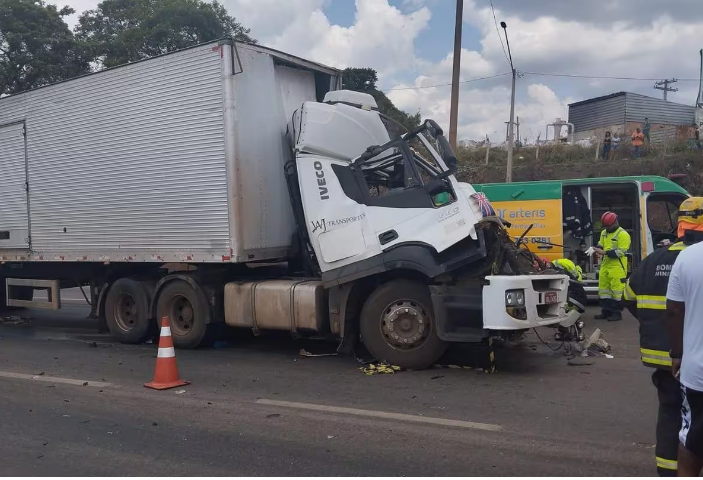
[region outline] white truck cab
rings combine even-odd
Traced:
[[[510,244],[504,228],[495,216],[486,198],[455,178],[456,159],[440,127],[430,119],[415,130],[401,135],[392,133],[391,121],[380,115],[372,95],[341,90],[328,93],[323,102],[307,102],[293,115],[288,130],[295,156],[295,175],[299,186],[300,204],[295,213],[303,225],[312,263],[326,289],[363,283],[368,300],[364,303],[360,324],[362,338],[373,355],[399,363],[414,350],[433,350],[418,363],[436,361],[448,342],[476,342],[496,333],[507,333],[572,321],[565,309],[569,279],[562,274],[544,275],[532,269],[531,254]],[[374,296],[380,290],[383,298],[376,302]],[[369,335],[380,337],[369,342]],[[515,268],[520,262],[526,270]]]

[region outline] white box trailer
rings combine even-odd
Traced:
[[[0,257],[3,261],[198,262],[238,262],[286,257],[295,229],[283,168],[289,149],[285,137],[287,122],[304,101],[320,101],[326,92],[340,87],[340,71],[257,46],[227,41],[203,45],[0,99],[0,197]]]
[[[225,325],[258,331],[274,329],[343,339],[339,350],[349,352],[359,337],[376,358],[408,368],[424,368],[436,362],[451,342],[481,342],[495,335],[510,336],[529,328],[575,321],[565,309],[569,279],[559,272],[539,272],[530,253],[514,246],[486,198],[455,178],[456,159],[440,127],[430,119],[411,132],[399,133],[391,120],[381,116],[372,95],[341,90],[340,71],[259,46],[225,40],[206,44],[0,99],[0,286],[0,307],[60,308],[60,288],[90,285],[91,314],[121,342],[139,343],[152,338],[162,317],[168,318],[176,348],[193,348],[213,341]],[[48,300],[34,299],[35,290],[48,290]]]

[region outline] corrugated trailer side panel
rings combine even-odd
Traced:
[[[209,44],[54,85],[0,100],[0,125],[21,121],[26,123],[27,156],[32,250],[34,257],[53,261],[55,256],[77,256],[63,260],[167,260],[220,261],[231,249],[223,125],[222,59],[219,51]]]

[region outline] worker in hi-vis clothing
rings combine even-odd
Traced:
[[[606,319],[610,321],[619,321],[622,317],[622,296],[627,274],[627,259],[626,254],[631,246],[631,236],[619,224],[617,215],[612,212],[606,212],[601,216],[601,221],[604,228],[601,233],[599,242],[595,250],[596,255],[602,258],[599,273],[599,287],[598,294],[602,310],[600,315],[596,315],[595,319]]]
[[[652,375],[652,381],[657,390],[659,403],[656,430],[656,443],[655,452],[657,468],[660,476],[677,476],[677,464],[679,439],[678,435],[682,421],[681,412],[683,399],[679,382],[671,373],[672,359],[670,355],[671,348],[667,328],[666,296],[670,273],[677,257],[687,246],[703,238],[703,197],[692,197],[683,202],[679,208],[678,225],[678,241],[672,245],[660,247],[646,257],[631,275],[625,287],[623,298],[625,305],[641,324],[639,329],[641,358],[644,365],[656,369]]]

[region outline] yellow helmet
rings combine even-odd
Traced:
[[[678,215],[678,234],[679,238],[683,237],[685,230],[692,230],[703,231],[703,197],[690,197],[680,204]]]

